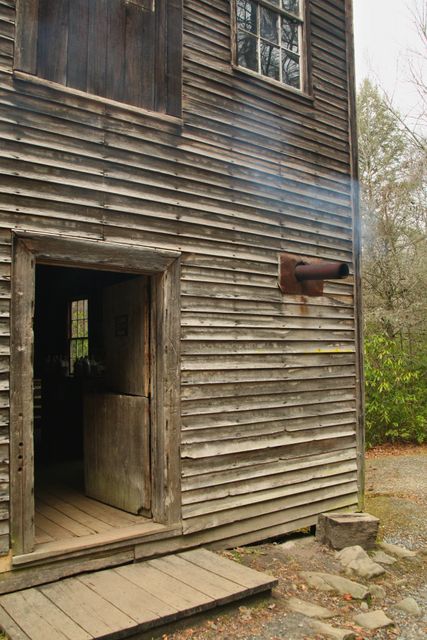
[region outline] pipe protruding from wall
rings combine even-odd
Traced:
[[[349,276],[349,269],[348,265],[344,263],[330,262],[305,263],[301,263],[295,267],[295,276],[298,282],[313,280],[328,280],[343,279]]]
[[[325,280],[340,280],[349,276],[349,267],[346,263],[321,260],[294,254],[283,253],[279,255],[279,287],[284,294],[309,296],[322,296],[323,294]]]

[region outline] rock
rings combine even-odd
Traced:
[[[379,527],[379,519],[367,513],[327,513],[319,515],[318,522],[316,529],[316,538],[321,544],[325,544],[337,550],[350,546],[358,545],[365,549],[369,549],[374,547]]]
[[[382,566],[372,561],[364,549],[360,546],[352,546],[344,549],[337,553],[337,557],[346,569],[355,573],[361,577],[368,578],[368,579],[384,574],[385,570]]]
[[[343,577],[331,574],[315,572],[301,572],[301,576],[305,578],[309,585],[322,591],[334,591],[340,594],[350,594],[352,598],[362,600],[366,598],[370,595],[370,590],[363,585],[352,581]]]
[[[411,615],[418,616],[422,615],[422,611],[415,599],[411,597],[408,597],[395,604],[395,607]]]
[[[393,565],[396,561],[396,559],[382,551],[383,550],[378,550],[372,555],[372,559],[377,563],[388,565]]]
[[[286,551],[307,546],[315,542],[315,536],[305,536],[303,537],[297,538],[293,540],[290,540],[282,544],[279,544],[278,547]]]
[[[376,610],[367,613],[363,613],[356,616],[354,620],[356,624],[365,628],[369,630],[374,630],[394,625],[393,621],[389,618],[386,615],[383,610]]]
[[[326,623],[316,620],[311,620],[310,625],[315,632],[329,637],[335,640],[353,640],[356,638],[356,634],[351,631],[334,627]]]
[[[361,610],[365,612],[368,611],[369,611],[369,607],[367,603],[363,601],[360,606]]]
[[[415,557],[417,553],[399,545],[396,545],[384,542],[380,542],[379,545],[384,551],[393,555],[399,558],[408,558]]]
[[[371,596],[375,599],[380,602],[384,600],[386,596],[386,591],[382,586],[373,584],[369,587],[371,594]]]
[[[311,618],[318,618],[325,619],[329,618],[334,617],[335,614],[327,608],[314,604],[312,604],[300,599],[291,597],[287,602],[287,605],[291,610],[304,615]]]
[[[296,548],[295,540],[290,540],[285,543],[279,544],[278,547],[286,551],[289,551]]]

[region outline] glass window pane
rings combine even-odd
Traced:
[[[256,71],[258,71],[257,39],[256,37],[241,31],[238,31],[238,64],[243,67]]]
[[[280,80],[280,49],[265,42],[261,42],[261,73],[264,75],[277,80]]]
[[[283,18],[282,19],[282,23],[281,36],[282,46],[292,51],[299,52],[299,26],[297,22]]]
[[[251,0],[238,0],[237,5],[237,23],[238,27],[252,33],[257,33],[257,3]]]
[[[282,0],[282,8],[285,10],[293,13],[299,15],[300,11],[300,4],[299,0]]]
[[[275,12],[268,9],[264,7],[260,7],[261,11],[260,26],[260,33],[261,37],[275,43],[278,43],[278,23],[279,15]]]
[[[282,50],[282,54],[283,58],[282,63],[282,76],[283,82],[295,88],[300,89],[301,84],[300,75],[300,60],[298,55],[294,54],[288,53]]]

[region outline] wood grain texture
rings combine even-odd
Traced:
[[[150,375],[149,354],[149,304],[148,281],[146,277],[141,276],[103,289],[103,312],[105,355],[105,377],[107,389],[117,394],[125,394],[135,396],[149,396]]]
[[[126,62],[126,4],[118,0],[114,0],[109,2],[106,9],[108,13],[106,64],[106,73],[105,96],[119,101],[123,99],[125,87],[125,75],[124,71]]]
[[[85,91],[87,90],[88,56],[89,24],[89,6],[90,0],[71,0],[69,7],[69,21],[67,55],[67,63],[66,84],[71,87]]]
[[[274,578],[250,569],[239,567],[229,560],[219,558],[213,552],[189,552],[184,556],[170,556],[151,562],[91,573],[61,581],[38,588],[33,588],[0,597],[0,625],[16,640],[87,640],[98,638],[118,639],[133,636],[138,633],[232,601],[237,601],[254,594],[269,591],[278,583]],[[218,560],[220,569],[215,569]],[[189,576],[193,584],[189,586]]]
[[[37,69],[37,33],[39,4],[38,0],[16,0],[16,27],[15,44],[14,67],[23,71],[30,73],[36,73]],[[3,4],[1,7],[2,14],[7,12]],[[12,19],[12,25],[15,15],[7,13]]]
[[[177,488],[182,477],[182,505],[177,503],[173,516],[179,520],[183,509],[186,536],[176,540],[178,545],[251,541],[316,522],[316,514],[327,509],[353,507],[356,503],[356,435],[360,405],[360,327],[356,316],[360,309],[357,255],[357,196],[352,178],[356,152],[349,136],[354,115],[348,104],[353,79],[346,65],[351,62],[345,3],[334,0],[310,0],[311,99],[233,71],[230,55],[231,24],[228,0],[188,0],[185,4],[183,30],[183,125],[54,87],[15,79],[0,70],[0,132],[4,161],[0,184],[1,229],[16,227],[136,248],[123,269],[138,270],[137,248],[142,245],[166,253],[147,269],[160,274],[180,254],[179,295],[153,288],[153,297],[174,316],[173,342],[163,342],[163,366],[169,377],[158,374],[154,391],[182,380],[182,392],[165,406],[154,406],[166,428],[155,436],[162,448],[164,438],[181,451],[180,462],[171,472]],[[317,258],[345,261],[352,267],[349,280],[327,284],[323,298],[281,296],[277,286],[277,255],[284,251]],[[167,502],[170,483],[165,475],[152,480],[160,504]],[[7,379],[9,350],[7,337],[0,336],[0,359]],[[8,435],[7,390],[0,417]],[[7,303],[7,281],[2,279],[0,301]],[[154,546],[140,546],[138,554],[156,553]],[[90,253],[90,243],[81,245],[86,260]],[[159,274],[154,282],[160,287],[164,281]],[[358,469],[362,465],[360,443]],[[292,485],[299,489],[289,496]]]
[[[152,449],[153,519],[167,524],[181,522],[181,464],[180,455],[181,433],[180,359],[180,280],[181,266],[180,259],[176,259],[166,271],[152,280],[153,299],[151,325],[152,329],[151,346],[151,391]],[[161,469],[161,474],[154,471]],[[174,451],[179,455],[171,455]]]
[[[56,0],[27,0],[18,4],[17,39],[15,68],[65,86],[146,109],[177,116],[181,115],[182,87],[182,0],[147,2],[124,2],[120,0]],[[0,64],[13,56],[13,29],[7,34],[2,33],[0,12]]]
[[[57,0],[55,3],[50,0],[38,0],[38,16],[37,21],[38,25],[37,42],[37,74],[41,77],[65,85],[67,84],[67,69],[69,25],[69,0]]]
[[[34,487],[33,464],[33,416],[32,409],[33,375],[32,348],[34,301],[34,257],[18,239],[14,246],[13,290],[12,299],[12,327],[11,346],[12,357],[11,366],[14,373],[11,382],[11,422],[14,427],[11,434],[11,529],[15,553],[24,553],[32,551],[34,534]]]
[[[357,353],[356,366],[357,376],[356,380],[357,388],[357,423],[358,463],[358,501],[359,509],[363,511],[365,498],[365,396],[363,348],[364,341],[363,328],[363,299],[362,294],[361,271],[362,235],[360,211],[360,191],[359,180],[356,99],[353,17],[352,3],[346,0],[347,55],[347,64],[349,83],[349,90],[348,99],[350,128],[349,132],[351,156],[351,171],[353,196],[352,200],[353,212],[353,232],[355,287],[355,320]]]
[[[149,513],[151,507],[150,456],[149,402],[147,397],[112,393],[106,394],[88,394],[84,400],[84,441],[85,489],[88,496],[112,506],[134,514]]]
[[[106,95],[106,69],[108,42],[108,2],[105,0],[90,0],[89,5],[88,47],[87,66],[87,92],[97,95]]]

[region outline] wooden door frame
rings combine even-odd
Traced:
[[[35,296],[35,263],[144,274],[151,276],[152,286],[150,355],[151,359],[151,427],[152,515],[155,522],[168,525],[181,523],[180,422],[180,252],[171,251],[136,245],[130,245],[21,231],[13,231],[11,366],[11,432],[10,436],[11,542],[13,555],[30,554],[34,547],[34,466],[33,443],[33,323]]]

